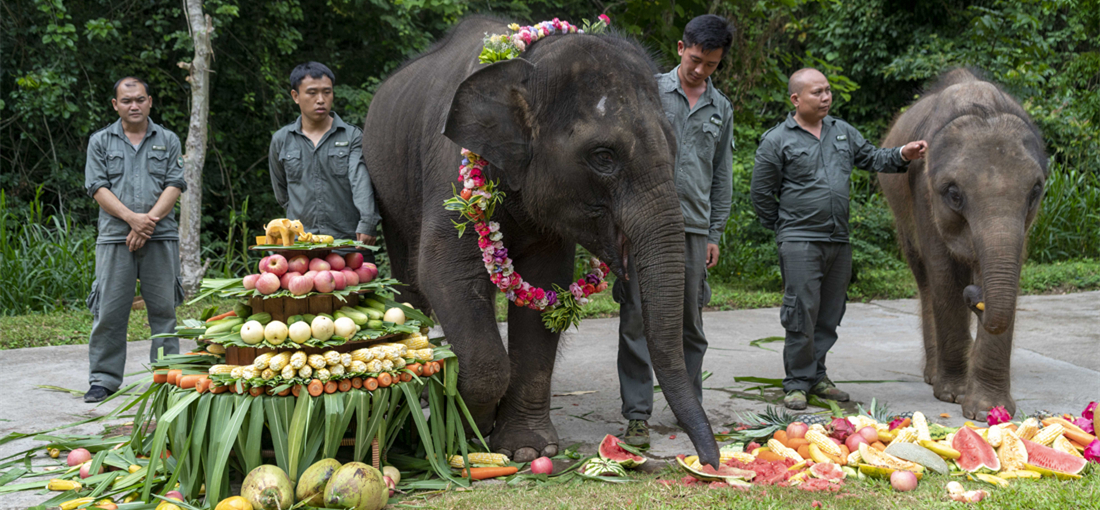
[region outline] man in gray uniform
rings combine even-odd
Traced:
[[[806,409],[808,393],[828,399],[847,401],[849,396],[834,385],[826,373],[825,356],[837,339],[836,329],[845,311],[847,286],[851,275],[852,250],[849,241],[849,179],[853,165],[867,171],[894,173],[907,171],[909,161],[924,156],[926,141],[911,142],[900,148],[877,148],[846,122],[828,115],[832,97],[828,79],[817,70],[806,68],[796,72],[789,79],[789,98],[796,111],[763,135],[756,154],[751,189],[753,203],[761,225],[776,232],[784,290],[780,318],[786,332],[783,358],[785,371],[785,407],[797,410]]]
[[[125,367],[128,320],[138,278],[153,335],[175,332],[176,323],[175,308],[183,301],[183,291],[179,279],[178,227],[173,210],[179,195],[187,189],[183,176],[181,146],[177,135],[148,119],[153,100],[144,81],[128,76],[116,82],[112,105],[121,119],[93,134],[88,143],[85,173],[85,189],[100,205],[96,251],[96,278],[87,303],[93,314],[93,324],[89,344],[90,388],[84,397],[85,402],[99,402],[115,392],[121,384]],[[158,338],[153,340],[149,360],[155,361],[161,348],[166,355],[179,353],[178,338]]]
[[[376,228],[380,219],[370,179],[362,155],[362,133],[359,128],[344,123],[339,116],[332,112],[334,75],[330,69],[318,62],[308,62],[295,67],[290,76],[291,96],[300,108],[301,115],[295,122],[282,128],[274,134],[269,151],[269,172],[277,201],[286,211],[287,218],[300,220],[305,231],[315,234],[331,235],[337,239],[354,239],[372,246],[376,240]],[[372,255],[365,251],[364,257],[372,261]]]
[[[683,333],[684,358],[695,395],[702,401],[702,363],[707,347],[701,315],[702,307],[710,300],[710,289],[706,282],[707,270],[718,262],[719,244],[730,211],[732,188],[732,143],[733,109],[731,103],[711,82],[710,77],[732,45],[732,28],[726,19],[713,15],[704,15],[690,20],[678,45],[681,64],[668,73],[657,76],[662,105],[678,141],[675,165],[675,180],[685,224],[685,267]],[[635,267],[629,264],[630,280],[616,280],[613,294],[620,307],[618,369],[623,416],[629,421],[623,441],[636,446],[649,445],[648,423],[653,407],[653,371],[644,333],[640,293]]]

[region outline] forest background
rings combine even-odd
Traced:
[[[1018,98],[1042,130],[1052,162],[1043,209],[1030,235],[1025,292],[1100,288],[1100,0],[936,1],[876,0],[393,0],[207,0],[204,6],[214,25],[208,152],[203,173],[202,252],[211,262],[208,276],[243,276],[259,260],[245,249],[267,219],[285,216],[275,202],[268,175],[267,151],[272,133],[299,115],[289,95],[288,74],[295,64],[312,59],[328,64],[337,75],[335,111],[350,123],[362,125],[376,87],[403,62],[421,52],[465,15],[486,14],[526,24],[556,17],[578,23],[606,12],[615,28],[642,40],[665,71],[677,64],[676,43],[690,18],[707,12],[727,16],[736,26],[735,44],[713,78],[735,107],[734,200],[718,267],[711,271],[716,306],[769,305],[781,287],[773,234],[758,225],[747,192],[759,135],[783,119],[788,109],[786,77],[799,67],[814,66],[828,74],[834,90],[834,115],[853,123],[870,141],[882,138],[892,121],[942,71],[957,66],[975,66]],[[6,0],[0,12],[0,316],[79,311],[93,281],[96,204],[83,191],[85,151],[89,135],[118,119],[109,105],[114,81],[135,74],[148,80],[154,100],[152,119],[186,138],[191,90],[178,63],[190,61],[194,52],[181,2],[148,0]],[[891,215],[872,175],[854,171],[851,196],[854,255],[852,298],[907,297],[915,290],[897,247]],[[737,299],[756,292],[771,296],[756,302]]]

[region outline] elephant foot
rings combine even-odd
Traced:
[[[558,444],[559,440],[554,426],[547,416],[540,420],[519,420],[503,418],[498,418],[494,431],[489,440],[493,451],[507,455],[516,462],[529,462],[541,456],[551,457],[557,455],[559,450]]]
[[[936,382],[936,370],[934,364],[929,362],[926,362],[923,372],[924,382],[929,385],[935,386]]]
[[[1014,416],[1016,411],[1016,405],[1014,399],[1007,393],[971,388],[961,402],[964,416],[968,419],[979,421],[986,421],[988,412],[994,407],[1003,405],[1010,416]]]
[[[941,401],[955,403],[961,403],[964,399],[966,388],[966,383],[962,380],[954,380],[943,378],[938,378],[933,384],[934,396]]]

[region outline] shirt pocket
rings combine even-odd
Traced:
[[[814,176],[816,169],[816,162],[808,148],[785,147],[783,151],[785,163],[783,172],[785,177],[791,180],[799,182],[804,182],[810,180]]]
[[[152,151],[148,154],[147,163],[148,173],[153,177],[155,182],[162,187],[166,178],[168,167],[168,156],[166,151]]]
[[[289,150],[283,155],[282,160],[283,165],[287,178],[288,183],[296,183],[301,181],[304,173],[304,167],[301,156],[301,150]]]
[[[701,128],[697,145],[697,152],[701,161],[708,163],[712,162],[718,142],[720,131],[720,127],[711,122],[706,121]]]
[[[124,173],[125,163],[125,154],[120,151],[109,151],[106,155],[106,159],[105,164],[107,176],[109,180],[113,181]]]
[[[851,149],[846,141],[834,141],[834,147],[836,156],[836,163],[843,173],[850,174],[852,170],[853,161]]]
[[[330,152],[329,157],[330,167],[335,175],[341,177],[347,176],[349,169],[349,151],[345,148],[339,148]]]

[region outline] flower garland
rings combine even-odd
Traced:
[[[588,297],[607,288],[606,276],[610,274],[608,266],[594,257],[586,261],[588,272],[585,276],[570,284],[568,291],[554,283],[551,291],[535,287],[525,281],[515,270],[504,244],[499,222],[489,221],[497,204],[502,202],[505,194],[498,189],[498,183],[485,179],[483,172],[490,162],[463,147],[458,181],[462,182],[462,191],[455,190],[455,196],[444,203],[446,209],[460,212],[465,221],[454,223],[460,238],[471,220],[479,237],[478,242],[484,264],[492,282],[517,306],[525,307],[542,312],[544,325],[553,332],[560,332],[572,325],[579,325],[581,317],[580,308],[589,302]],[[510,24],[511,35],[486,35],[484,46],[479,58],[480,63],[490,63],[515,58],[534,42],[551,34],[586,33],[600,33],[611,23],[607,15],[602,15],[593,24],[584,19],[584,29],[557,19],[526,27]]]

